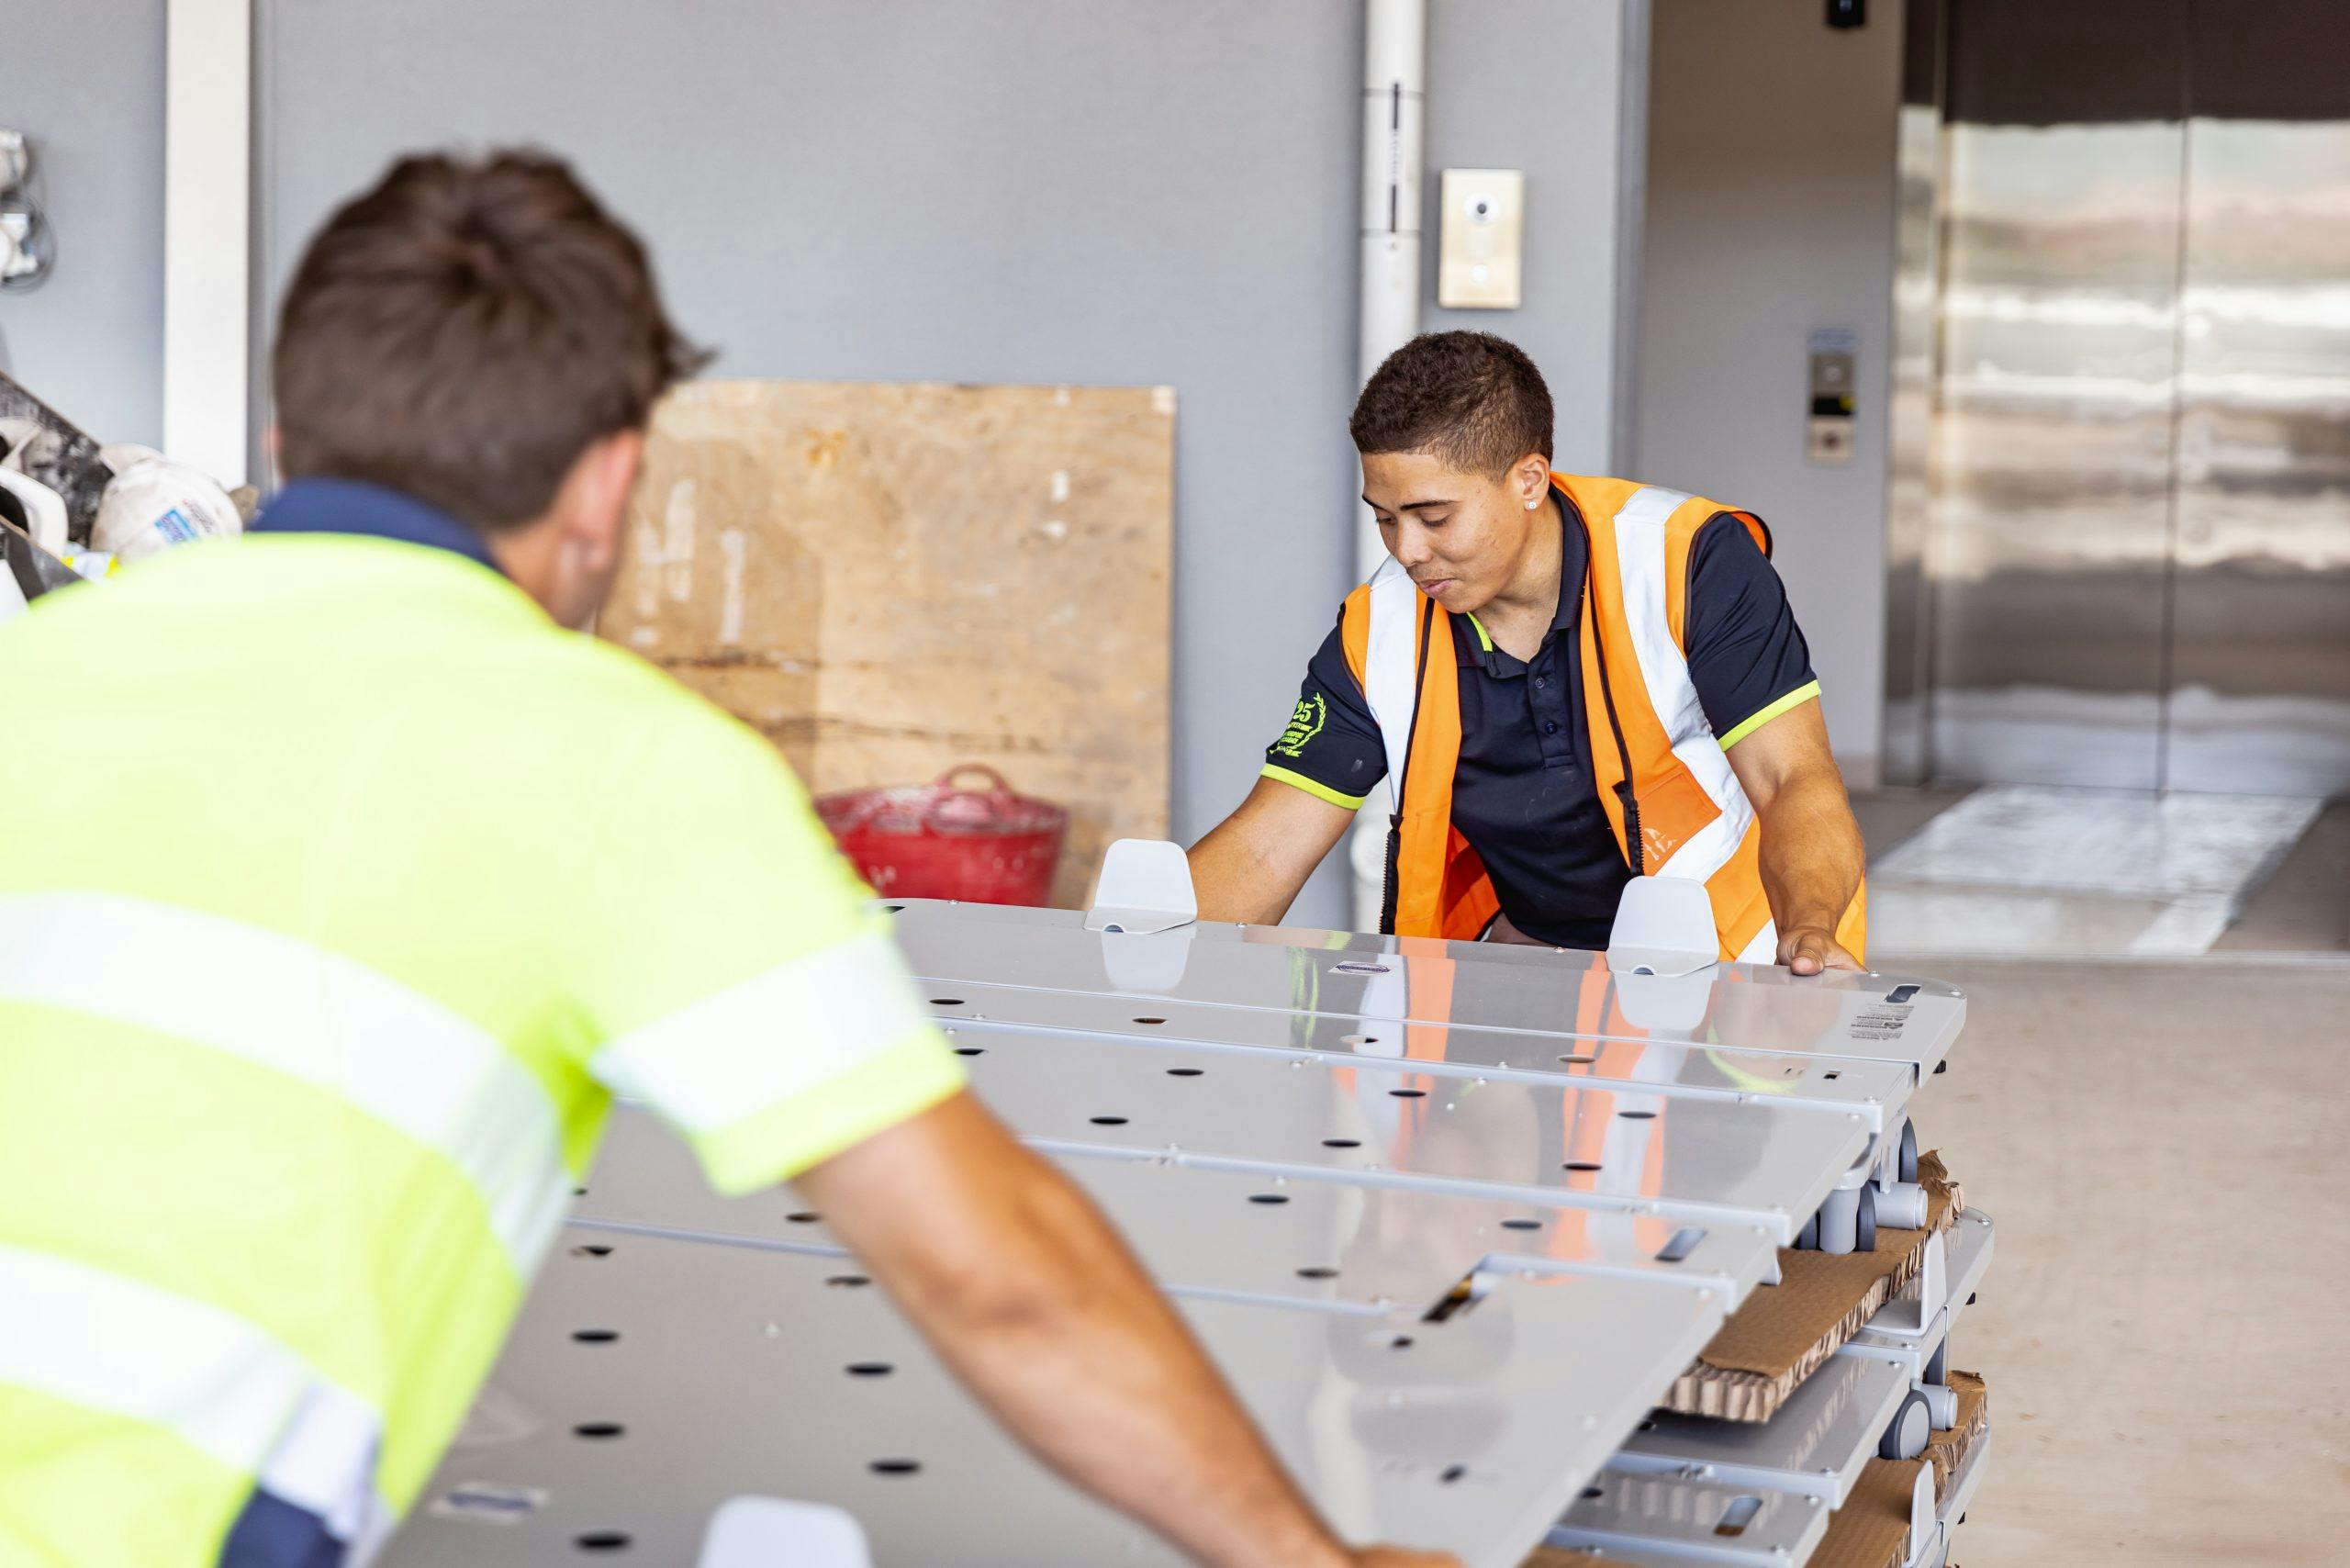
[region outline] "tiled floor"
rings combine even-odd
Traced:
[[[1872,852],[1872,954],[1971,954],[2028,957],[2192,956],[2213,950],[2350,951],[2350,805],[2208,795],[2169,796],[2020,788],[1960,791],[1886,791],[1854,801]]]
[[[2342,1563],[2350,1532],[2350,1482],[2341,1434],[2350,1417],[2350,1355],[2344,1354],[2344,1300],[2350,1295],[2350,1118],[2349,958],[2267,959],[2217,953],[2196,960],[2070,963],[1943,959],[1926,971],[1965,988],[1973,1005],[1950,1070],[1919,1102],[1920,1137],[1944,1148],[1972,1203],[1996,1218],[1997,1251],[1977,1304],[1955,1331],[1953,1363],[1987,1377],[1998,1447],[1953,1555],[1968,1568]]]
[[[2350,1532],[2350,1477],[2338,1435],[2350,1417],[2350,1372],[2340,1304],[2350,1292],[2350,801],[2326,806],[2267,875],[2234,893],[2242,911],[2202,957],[2035,961],[1890,951],[1874,933],[1872,960],[1961,984],[1973,1002],[1950,1075],[1920,1103],[1920,1136],[1946,1149],[1970,1199],[1998,1221],[1998,1254],[1977,1305],[1957,1330],[1953,1363],[1988,1377],[1998,1447],[1954,1553],[1969,1568],[2342,1563]],[[1986,923],[1974,942],[2013,941],[2026,921],[2056,922],[2057,946],[2127,943],[2194,884],[2144,853],[2117,890],[2097,895],[2009,886],[1962,913]],[[1876,865],[1916,863],[1891,851],[1965,799],[1965,791],[1887,791],[1854,801]],[[1936,892],[1935,885],[1872,874],[1874,898]]]

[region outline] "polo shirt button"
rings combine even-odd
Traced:
[[[1546,678],[1537,677],[1534,682],[1535,687],[1539,689],[1546,688],[1547,682]]]
[[[1545,733],[1550,734],[1556,734],[1558,727],[1556,721],[1546,721],[1545,725]]]

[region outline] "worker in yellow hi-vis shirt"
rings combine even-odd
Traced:
[[[1341,1547],[1302,1499],[1182,1326],[1092,1205],[980,1109],[914,996],[890,937],[774,751],[629,655],[576,633],[611,586],[651,406],[692,359],[666,321],[642,250],[554,161],[408,159],[326,225],[288,289],[274,365],[285,489],[246,541],[191,545],[106,585],[55,594],[0,633],[0,796],[16,828],[0,838],[0,1562],[177,1568],[364,1562],[412,1504],[486,1374],[595,1146],[610,1093],[641,1097],[690,1141],[722,1192],[794,1180],[1003,1423],[1068,1476],[1213,1564],[1437,1563],[1449,1558]]]

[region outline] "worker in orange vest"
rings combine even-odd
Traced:
[[[1348,598],[1250,796],[1190,852],[1203,918],[1275,923],[1382,780],[1389,823],[1382,930],[1397,935],[1524,941],[1603,948],[1624,887],[1634,875],[1682,877],[1707,886],[1722,958],[1785,964],[1799,975],[1861,967],[1864,935],[1862,839],[1830,751],[1807,646],[1770,560],[1771,534],[1754,514],[1657,486],[1552,472],[1553,405],[1539,370],[1522,351],[1494,335],[1458,331],[1420,336],[1389,357],[1362,391],[1349,425],[1389,560]]]

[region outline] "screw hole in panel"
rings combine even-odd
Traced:
[[[610,1245],[599,1244],[584,1244],[571,1249],[571,1255],[577,1257],[601,1258],[610,1255],[613,1249]]]
[[[825,1282],[828,1286],[838,1288],[860,1288],[871,1284],[870,1279],[865,1276],[853,1274],[829,1276]]]
[[[955,1047],[956,1054],[966,1057],[975,1057],[983,1054],[983,1047]]]
[[[1328,1280],[1337,1278],[1340,1272],[1337,1268],[1323,1266],[1310,1266],[1298,1269],[1296,1271],[1299,1277],[1311,1280]]]
[[[1144,1025],[1164,1025],[1167,1021],[1164,1017],[1149,1016],[1137,1016],[1132,1020],[1135,1024]]]
[[[1656,1118],[1656,1112],[1645,1110],[1624,1110],[1617,1113],[1619,1118],[1640,1120]]]
[[[1251,1204],[1262,1205],[1278,1205],[1287,1204],[1290,1200],[1287,1195],[1277,1193],[1257,1193],[1250,1195],[1248,1200]]]
[[[620,1336],[617,1331],[607,1329],[582,1329],[574,1331],[572,1338],[576,1342],[599,1344],[617,1341]]]
[[[1557,1059],[1560,1063],[1569,1065],[1588,1065],[1596,1063],[1598,1057],[1595,1054],[1571,1054],[1559,1056]]]
[[[845,1370],[851,1375],[865,1378],[879,1377],[889,1375],[894,1371],[893,1364],[878,1362],[850,1363]]]
[[[1656,1260],[1666,1263],[1676,1263],[1685,1260],[1704,1239],[1707,1232],[1699,1227],[1690,1226],[1680,1228],[1654,1256]]]
[[[947,1007],[953,1007],[965,1005],[964,999],[949,997],[934,997],[929,1000],[934,1006]]]
[[[625,1428],[621,1424],[610,1422],[589,1422],[575,1425],[573,1430],[576,1436],[585,1439],[599,1439],[616,1438],[622,1435]]]
[[[1391,1096],[1401,1098],[1419,1098],[1426,1097],[1427,1091],[1416,1089],[1400,1088],[1388,1091]]]
[[[1091,1125],[1113,1126],[1128,1125],[1129,1118],[1114,1115],[1102,1115],[1090,1118]]]
[[[1603,1169],[1602,1163],[1587,1160],[1570,1160],[1563,1163],[1563,1169],[1570,1171],[1583,1172],[1597,1172]]]
[[[1736,1498],[1729,1504],[1714,1530],[1716,1536],[1733,1537],[1740,1536],[1759,1514],[1763,1504],[1758,1495],[1749,1495]]]
[[[822,1218],[821,1214],[811,1211],[800,1211],[789,1214],[786,1217],[792,1224],[811,1224],[820,1223]]]
[[[1503,1226],[1509,1229],[1528,1231],[1539,1229],[1541,1221],[1530,1218],[1510,1218],[1501,1222]]]
[[[1585,1500],[1591,1500],[1600,1498],[1604,1494],[1602,1488],[1595,1486],[1588,1486],[1581,1494],[1581,1497]]]
[[[1176,1068],[1167,1070],[1167,1075],[1181,1078],[1191,1078],[1202,1076],[1204,1070],[1191,1068]]]
[[[884,1475],[901,1476],[918,1473],[922,1467],[920,1461],[906,1459],[883,1459],[871,1462],[869,1467],[874,1473]]]
[[[1337,1148],[1352,1148],[1361,1147],[1360,1140],[1338,1137],[1323,1139],[1323,1147]]]
[[[596,1531],[582,1534],[575,1538],[575,1545],[580,1551],[598,1552],[624,1551],[631,1545],[632,1538],[624,1531]]]
[[[1468,1473],[1466,1465],[1454,1464],[1443,1471],[1438,1477],[1440,1484],[1449,1484],[1458,1482]]]

